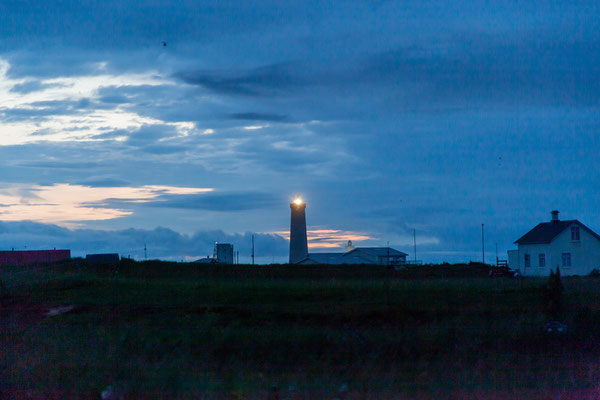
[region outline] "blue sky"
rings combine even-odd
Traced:
[[[390,245],[412,255],[412,232],[417,230],[418,258],[429,262],[479,260],[481,253],[481,223],[485,223],[488,263],[493,260],[496,242],[501,253],[536,223],[550,219],[549,210],[560,209],[562,219],[576,219],[600,231],[599,191],[600,65],[600,6],[596,1],[538,2],[497,1],[443,2],[342,1],[278,2],[110,1],[13,1],[0,3],[0,247],[9,248],[70,247],[75,255],[98,251],[114,251],[140,258],[147,242],[150,257],[190,260],[211,253],[213,241],[233,241],[243,262],[249,260],[250,236],[255,233],[259,262],[286,261],[288,248],[284,233],[289,227],[289,203],[296,194],[307,200],[307,217],[314,251],[332,251],[351,237],[357,245]]]

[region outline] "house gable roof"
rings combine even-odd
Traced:
[[[375,256],[387,256],[389,253],[389,256],[407,256],[407,253],[402,252],[392,248],[384,247],[358,247],[345,254],[350,254],[356,252],[363,252],[370,255]]]
[[[581,227],[600,240],[600,236],[577,220],[566,220],[562,221],[554,221],[542,223],[539,224],[513,243],[518,244],[543,244],[552,242],[552,240],[573,224],[576,224]]]
[[[359,247],[345,253],[309,253],[308,257],[298,262],[301,263],[312,262],[320,264],[370,264],[374,262],[365,257],[365,255],[376,256],[387,256],[389,250],[389,256],[406,256],[407,254],[391,248],[383,247]]]

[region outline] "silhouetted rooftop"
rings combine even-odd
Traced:
[[[555,221],[552,221],[539,224],[527,233],[513,243],[520,244],[540,244],[549,243],[556,237],[573,224],[576,224],[587,231],[600,240],[600,236],[587,227],[578,220],[559,220]]]
[[[370,255],[377,256],[407,256],[408,254],[389,247],[357,247],[349,252],[359,251],[364,252]]]
[[[371,264],[375,261],[369,257],[400,257],[407,256],[407,254],[392,248],[384,247],[358,247],[347,252],[341,253],[310,253],[303,261],[309,260],[315,263],[324,264]]]

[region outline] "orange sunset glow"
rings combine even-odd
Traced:
[[[308,247],[312,249],[325,248],[336,248],[343,247],[350,240],[354,242],[369,240],[376,240],[373,237],[357,232],[329,229],[315,229],[313,230],[307,230],[308,242]],[[290,240],[289,231],[277,231],[276,234],[283,236],[286,240]]]
[[[51,223],[67,227],[79,226],[82,221],[95,221],[119,218],[133,214],[128,210],[108,205],[110,200],[119,200],[131,203],[147,202],[158,198],[162,195],[185,195],[212,192],[213,188],[202,188],[180,187],[162,185],[149,185],[137,187],[114,187],[108,188],[66,184],[56,184],[47,186],[37,185],[27,186],[23,185],[0,189],[0,203],[5,204],[0,210],[0,221],[19,221],[28,220],[46,223]]]

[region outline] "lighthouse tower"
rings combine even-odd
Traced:
[[[290,205],[291,211],[290,238],[290,245],[289,260],[290,264],[299,262],[308,257],[307,235],[306,226],[306,218],[305,213],[306,205],[300,198],[296,198]]]

